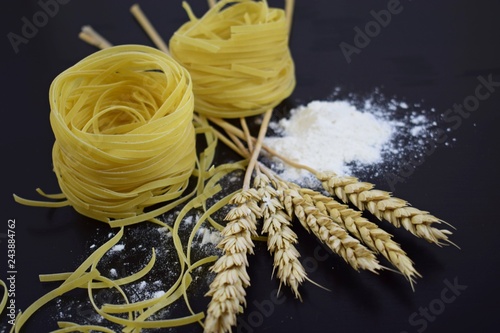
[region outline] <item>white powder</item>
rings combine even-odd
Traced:
[[[109,274],[110,272],[110,277],[114,278],[118,277],[118,273],[117,273],[116,269],[112,268],[111,270],[110,268]]]
[[[347,99],[332,101],[314,101],[291,110],[289,118],[269,123],[276,136],[267,136],[264,143],[292,161],[312,168],[318,171],[332,171],[340,175],[351,175],[360,177],[360,173],[367,171],[376,177],[381,173],[392,173],[412,156],[425,157],[425,145],[436,139],[433,131],[437,126],[430,113],[422,108],[420,103],[411,104],[393,99],[387,100],[377,93],[363,101],[351,95]],[[280,163],[280,159],[272,159],[277,162],[273,167],[285,179],[296,182],[304,186],[315,187],[319,182],[308,172]]]
[[[272,125],[273,129],[283,136],[281,137],[267,137],[264,143],[297,163],[310,166],[319,171],[333,171],[339,174],[352,174],[348,164],[355,161],[364,164],[375,163],[381,161],[381,153],[384,147],[389,141],[395,130],[394,125],[377,117],[372,113],[358,111],[356,107],[345,101],[313,101],[305,106],[301,106],[291,111],[291,119],[283,119]],[[287,174],[288,178],[294,178],[292,174]]]
[[[189,225],[193,224],[194,220],[194,217],[192,216],[187,216],[183,221],[184,224]]]
[[[409,107],[407,103],[403,102],[401,102],[400,101],[399,106],[404,109],[408,109],[408,107]]]
[[[122,251],[125,247],[125,245],[123,244],[118,244],[114,246],[110,249],[110,252],[118,252]]]
[[[209,244],[216,245],[221,241],[222,237],[221,233],[219,231],[215,230],[211,230],[207,228],[203,227],[197,231],[197,235],[201,236],[202,238],[200,244],[201,245]]]
[[[165,294],[165,292],[163,291],[157,291],[152,294],[152,298],[159,298]]]
[[[417,136],[421,134],[426,129],[425,126],[419,125],[420,126],[416,126],[411,129],[411,133],[413,136]]]
[[[164,234],[167,238],[171,238],[172,236],[172,234],[169,228],[165,227],[160,227],[156,230],[161,234]]]
[[[138,285],[138,289],[140,290],[144,290],[146,288],[147,284],[145,281],[141,281]]]

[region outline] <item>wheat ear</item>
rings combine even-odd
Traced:
[[[267,243],[268,249],[274,257],[273,268],[273,273],[277,269],[277,276],[280,281],[280,289],[282,284],[289,286],[297,299],[303,300],[298,290],[299,287],[307,277],[305,270],[299,260],[300,255],[294,245],[298,242],[296,233],[290,228],[291,222],[291,216],[285,212],[284,208],[279,199],[279,192],[271,186],[271,180],[264,174],[259,172],[254,180],[254,187],[257,188],[261,199],[261,209],[263,213],[263,223],[262,234],[268,234]]]
[[[245,288],[250,285],[250,279],[246,268],[248,264],[247,254],[253,254],[254,243],[250,237],[257,236],[256,219],[262,216],[258,205],[259,195],[254,187],[237,193],[231,199],[230,204],[237,205],[229,211],[225,218],[228,222],[222,231],[223,238],[217,246],[225,251],[210,269],[217,274],[210,286],[206,296],[212,297],[207,310],[207,316],[204,323],[204,333],[222,333],[231,331],[231,326],[235,326],[237,322],[236,317],[240,310],[241,305],[246,306],[245,293]]]
[[[424,239],[431,243],[441,245],[445,242],[453,244],[447,236],[453,233],[446,229],[439,229],[434,226],[445,222],[423,210],[411,207],[407,201],[394,197],[388,192],[380,190],[374,189],[375,185],[370,183],[359,181],[356,177],[343,176],[339,176],[334,173],[318,173],[317,178],[321,181],[324,188],[331,194],[339,198],[345,203],[351,203],[361,210],[367,210],[381,220],[387,220],[395,226],[404,228],[416,236]]]
[[[375,273],[382,268],[373,252],[361,244],[359,240],[351,236],[328,215],[321,212],[314,204],[312,200],[309,196],[303,196],[300,192],[300,187],[292,183],[286,183],[280,180],[280,186],[285,188],[283,198],[283,205],[289,214],[294,214],[305,229],[313,234],[324,243],[335,253],[339,255],[356,270],[365,269]]]
[[[382,255],[405,276],[413,287],[416,277],[422,277],[415,269],[412,261],[405,252],[401,248],[399,244],[392,240],[392,235],[383,230],[376,224],[363,217],[361,212],[351,209],[346,205],[340,203],[332,198],[315,191],[308,189],[300,189],[301,196],[309,196],[319,210],[323,213],[330,216],[332,219],[365,244],[372,250]]]

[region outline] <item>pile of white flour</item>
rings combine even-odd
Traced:
[[[376,117],[370,113],[358,111],[354,106],[345,101],[314,101],[304,106],[300,106],[291,111],[291,118],[282,120],[272,126],[282,137],[268,138],[264,143],[292,160],[312,167],[319,171],[331,170],[340,174],[351,174],[347,163],[355,161],[365,164],[374,163],[381,160],[381,152],[389,141],[395,130],[392,124]]]
[[[297,107],[290,111],[290,116],[270,123],[270,129],[276,134],[266,137],[264,144],[296,163],[305,165],[319,171],[332,171],[340,175],[350,175],[359,177],[359,171],[386,163],[384,172],[388,172],[386,162],[391,161],[403,162],[411,155],[424,154],[422,147],[433,138],[431,129],[437,125],[431,116],[434,110],[423,110],[418,103],[410,106],[405,102],[399,102],[393,99],[386,101],[384,105],[376,104],[367,99],[364,103],[355,103],[349,100],[315,101]],[[272,169],[277,169],[283,178],[303,184],[313,181],[313,177],[307,172],[282,163],[277,159],[272,159],[275,163]],[[397,117],[396,111],[400,111]]]

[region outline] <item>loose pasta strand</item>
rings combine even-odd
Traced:
[[[81,39],[90,44],[100,49],[104,49],[113,46],[110,42],[97,32],[94,28],[89,25],[85,25],[87,26],[83,26],[81,31],[79,35],[80,39]]]
[[[168,48],[165,42],[144,13],[139,5],[140,4],[134,4],[130,9],[131,12],[148,35],[157,47],[165,53],[169,54]]]
[[[288,30],[290,34],[292,27],[293,16],[294,8],[294,0],[285,0],[285,11],[287,20]]]

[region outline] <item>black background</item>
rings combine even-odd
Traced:
[[[449,135],[457,140],[450,146],[441,145],[406,178],[394,187],[395,194],[451,223],[457,228],[452,238],[461,248],[447,247],[441,248],[410,237],[400,230],[390,229],[414,261],[423,278],[419,280],[414,293],[403,279],[387,271],[378,276],[366,273],[356,273],[335,257],[322,262],[309,274],[312,279],[333,291],[327,292],[309,283],[302,286],[303,302],[296,301],[286,289],[286,302],[275,306],[271,314],[259,317],[257,303],[269,300],[278,283],[271,279],[272,262],[263,247],[257,247],[257,255],[250,259],[252,284],[248,291],[248,309],[240,317],[249,325],[237,331],[270,332],[418,332],[498,332],[500,305],[498,237],[500,231],[497,206],[498,170],[496,163],[498,157],[500,86]],[[338,47],[342,41],[354,45],[355,27],[364,28],[373,18],[369,11],[386,9],[389,1],[322,1],[297,1],[290,45],[296,66],[297,86],[286,105],[295,105],[318,99],[328,99],[336,86],[345,93],[368,94],[378,88],[383,94],[413,103],[423,103],[440,114],[474,94],[480,76],[500,82],[500,41],[499,1],[401,1],[401,11],[348,62]],[[6,233],[8,219],[16,219],[17,256],[16,305],[21,310],[54,287],[38,282],[38,274],[72,271],[88,254],[88,241],[97,229],[106,230],[105,226],[80,216],[70,208],[52,209],[27,207],[14,203],[12,193],[36,199],[35,188],[40,187],[47,192],[58,192],[57,182],[51,168],[51,148],[54,140],[49,124],[48,87],[55,76],[95,50],[77,37],[82,25],[90,24],[115,44],[135,43],[153,45],[128,11],[134,1],[72,1],[60,7],[58,13],[15,53],[7,37],[9,31],[20,35],[24,17],[30,18],[42,8],[35,0],[5,0],[1,12],[1,42],[2,166],[0,233]],[[143,9],[166,40],[187,18],[180,1],[149,1],[140,1]],[[416,312],[437,302],[446,286],[445,280],[467,286],[457,298],[431,319],[412,324],[408,319]],[[49,306],[26,325],[24,332],[46,332],[57,328],[52,311],[54,307]],[[313,256],[317,244],[300,232],[303,257]],[[6,270],[6,239],[1,236],[0,273],[3,279]],[[207,7],[206,1],[189,1],[197,15],[201,15]],[[381,177],[366,175],[368,181],[378,182],[381,188],[388,188]],[[201,332],[201,327],[193,325],[181,331]],[[271,5],[282,7],[282,1],[270,1]],[[0,332],[7,327],[4,314]],[[206,300],[197,305],[200,311],[206,304]]]

